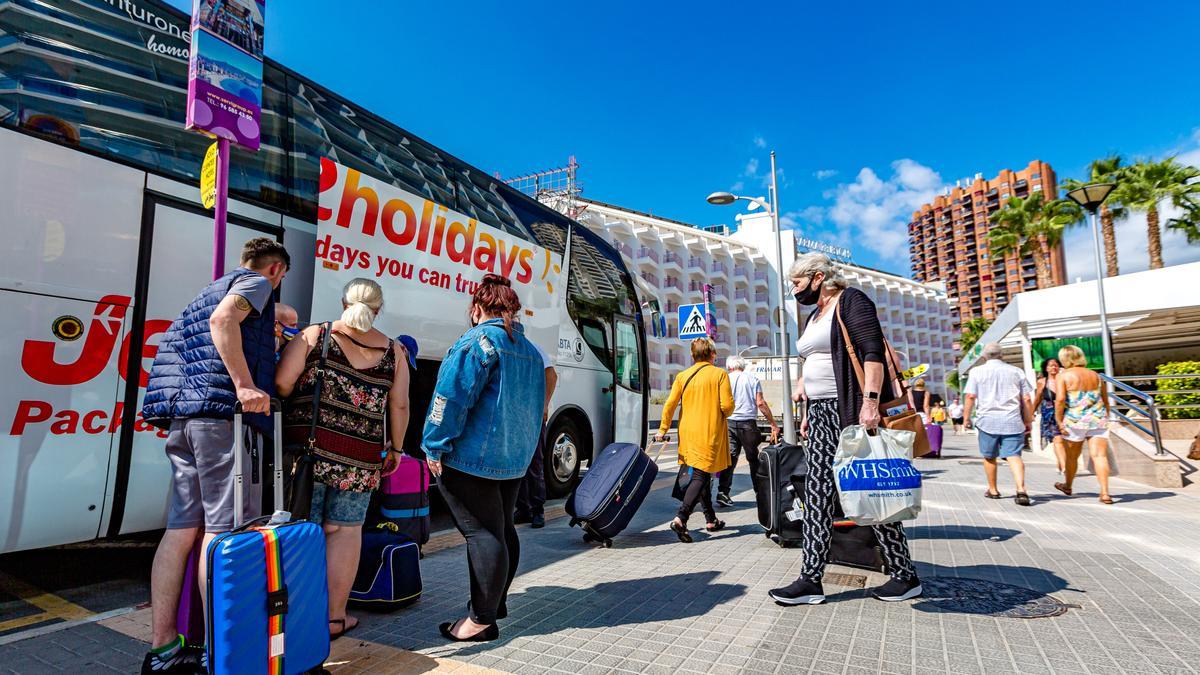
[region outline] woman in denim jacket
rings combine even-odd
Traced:
[[[496,621],[507,617],[506,596],[516,572],[519,556],[519,541],[513,519],[518,490],[536,446],[541,426],[545,383],[542,360],[535,347],[524,336],[522,327],[515,320],[522,306],[508,279],[489,273],[474,293],[470,309],[471,327],[449,351],[442,364],[423,432],[422,447],[457,527],[466,540],[471,590],[468,616],[454,623],[444,623],[439,627],[443,635],[453,641],[490,641],[500,637]]]

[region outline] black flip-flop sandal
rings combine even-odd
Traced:
[[[357,621],[351,626],[347,628],[346,625],[346,618],[340,619],[328,620],[328,624],[337,624],[342,627],[340,631],[330,633],[330,641],[335,640],[354,630],[359,626],[361,622]]]
[[[672,520],[669,526],[672,531],[676,534],[679,540],[683,543],[693,543],[693,540],[685,525],[681,526],[677,524],[675,520]]]
[[[727,524],[721,520],[717,520],[710,523],[707,523],[705,528],[707,532],[716,532],[722,530]]]
[[[986,492],[985,497],[989,499],[1001,499],[1002,495],[999,493]]]

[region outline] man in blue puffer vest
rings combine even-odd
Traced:
[[[172,324],[162,340],[151,369],[142,412],[148,423],[169,430],[165,449],[174,471],[166,531],[155,554],[151,579],[154,648],[144,660],[142,673],[204,673],[204,649],[185,644],[174,623],[189,554],[203,530],[203,551],[215,536],[234,527],[233,422],[234,404],[240,401],[252,432],[247,448],[263,448],[272,431],[268,415],[275,377],[275,304],[272,296],[290,267],[290,256],[282,244],[264,236],[245,243],[239,267],[206,286]],[[261,481],[245,482],[243,520],[257,516],[261,508]],[[202,555],[197,577],[203,591],[207,580],[206,557]]]

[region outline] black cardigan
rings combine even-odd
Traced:
[[[883,332],[874,302],[863,292],[855,288],[845,288],[840,297],[840,314],[857,352],[860,362],[864,363],[871,362],[884,363],[885,345]],[[846,347],[840,327],[835,319],[831,324],[831,354],[838,395],[838,411],[842,429],[858,423],[863,396]],[[885,368],[884,379],[880,396],[880,403],[889,402],[896,398],[892,382]],[[815,309],[803,322],[803,327],[812,322],[818,313]]]

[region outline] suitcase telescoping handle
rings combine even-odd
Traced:
[[[244,512],[244,477],[245,431],[242,405],[239,400],[234,407],[233,427],[234,483],[234,529],[240,528],[243,524]],[[277,514],[283,511],[283,449],[281,403],[277,398],[270,398],[270,414],[273,424],[273,442],[274,450],[273,483],[274,487],[273,496],[274,510]]]

